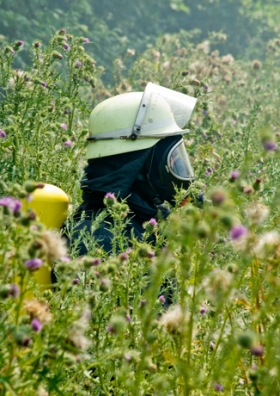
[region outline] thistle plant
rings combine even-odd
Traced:
[[[0,207],[0,334],[1,340],[0,395],[58,395],[65,394],[94,395],[158,394],[163,395],[271,395],[279,390],[279,242],[279,105],[279,68],[275,61],[280,56],[277,44],[268,43],[268,61],[246,63],[210,50],[209,42],[195,47],[184,34],[162,37],[155,47],[140,55],[126,77],[118,71],[115,87],[105,86],[98,79],[99,71],[82,48],[87,44],[84,38],[76,38],[63,31],[58,31],[46,49],[36,40],[33,49],[34,67],[22,72],[13,69],[13,58],[23,45],[14,44],[5,48],[1,57],[1,75],[2,83],[0,141],[2,176]],[[69,249],[58,231],[46,230],[34,211],[23,212],[21,199],[32,195],[32,187],[40,182],[51,182],[64,188],[71,197],[74,208],[79,204],[78,182],[84,161],[85,123],[91,105],[83,100],[99,101],[118,90],[140,89],[150,80],[196,96],[198,101],[185,141],[197,178],[187,193],[192,198],[182,204],[187,191],[177,191],[178,202],[167,219],[151,219],[144,224],[143,240],[124,234],[130,212],[126,200],[120,201],[109,191],[104,199],[105,209],[92,224],[92,232],[106,220],[113,239],[113,251],[109,254],[85,232],[81,232],[80,239],[89,249],[86,256],[78,257],[76,246]],[[44,286],[38,283],[39,270],[54,268],[57,283]],[[65,229],[69,238],[74,231],[70,213]],[[197,206],[195,198],[203,192],[205,204]],[[96,91],[91,91],[90,73],[96,78]]]

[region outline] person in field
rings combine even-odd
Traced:
[[[92,221],[105,207],[104,196],[114,196],[119,200],[125,199],[130,209],[128,217],[129,221],[125,228],[125,235],[130,236],[132,231],[140,241],[144,231],[143,224],[151,219],[165,218],[170,212],[164,202],[174,205],[175,187],[187,189],[194,179],[194,175],[184,143],[183,136],[188,130],[184,129],[191,116],[196,103],[195,98],[149,82],[143,92],[133,92],[121,94],[107,99],[96,106],[89,117],[89,136],[86,156],[88,163],[84,171],[85,176],[81,181],[82,201],[73,218],[76,224],[74,233],[68,241],[72,246],[80,235],[82,231],[91,234],[93,239],[109,253],[112,247],[112,236],[108,224],[109,219],[103,222],[97,230],[92,231]],[[79,255],[87,255],[87,249],[82,240],[78,244]]]

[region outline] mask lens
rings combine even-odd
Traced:
[[[169,172],[179,180],[194,180],[194,175],[184,143],[183,139],[173,146],[170,151],[167,158],[167,165]]]

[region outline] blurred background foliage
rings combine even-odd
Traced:
[[[280,15],[280,0],[201,0],[197,1],[183,0],[144,0],[137,2],[129,0],[105,0],[101,2],[96,0],[58,0],[54,2],[50,0],[0,0],[1,21],[0,28],[0,40],[6,44],[14,40],[24,40],[25,46],[17,60],[19,68],[29,64],[28,50],[35,38],[46,43],[56,30],[63,28],[68,29],[74,34],[89,37],[91,44],[91,51],[98,64],[105,66],[104,80],[108,82],[112,79],[113,60],[124,55],[128,48],[134,49],[138,54],[153,46],[156,40],[160,35],[168,33],[178,33],[183,30],[193,33],[189,36],[196,44],[209,36],[221,54],[231,53],[235,58],[251,60],[257,57],[263,60],[266,55],[266,42],[278,35],[280,27],[274,15]]]

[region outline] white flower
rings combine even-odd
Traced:
[[[275,230],[266,233],[260,237],[257,243],[253,249],[253,253],[260,258],[264,258],[268,256],[267,255],[272,253],[276,254],[280,253],[280,237],[279,233]]]
[[[259,224],[263,223],[267,218],[269,214],[269,208],[265,205],[259,202],[258,202],[251,205],[246,209],[245,208],[245,213],[251,223],[256,225]]]
[[[179,305],[177,305],[170,308],[164,313],[160,319],[159,324],[164,327],[166,331],[170,334],[174,335],[177,334],[181,334],[185,329],[186,331],[188,320],[188,314],[184,313]]]

